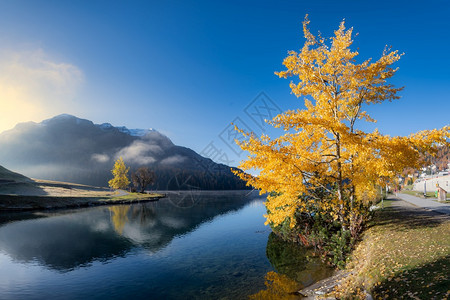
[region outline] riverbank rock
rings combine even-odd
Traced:
[[[299,291],[299,294],[305,297],[304,299],[336,299],[333,297],[326,297],[325,295],[331,292],[334,288],[339,282],[351,273],[344,271],[338,271],[335,275],[317,282]]]
[[[310,299],[333,300],[337,299],[331,296],[327,296],[327,294],[331,293],[333,290],[340,282],[342,280],[351,274],[351,272],[341,270],[336,272],[335,275],[317,282],[316,283],[301,290],[297,293],[304,297],[303,299]],[[366,295],[365,300],[373,300],[373,297],[367,292],[365,292]]]

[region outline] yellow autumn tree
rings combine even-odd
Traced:
[[[368,105],[399,99],[398,92],[403,88],[396,88],[387,81],[398,71],[391,66],[403,55],[386,48],[377,61],[367,60],[357,63],[356,58],[359,53],[350,49],[352,42],[352,28],[346,29],[343,21],[330,39],[313,35],[308,28],[309,22],[307,16],[303,24],[303,32],[306,40],[299,52],[290,51],[283,63],[287,70],[274,73],[282,78],[294,77],[290,84],[293,95],[304,98],[305,109],[288,110],[267,122],[285,133],[274,139],[265,134],[260,137],[236,128],[247,137],[243,142],[236,141],[242,149],[249,152],[248,159],[242,162],[239,167],[244,170],[259,169],[259,176],[252,176],[235,170],[236,174],[263,193],[270,193],[266,202],[267,212],[267,223],[276,227],[285,223],[294,228],[298,214],[311,212],[328,214],[346,230],[361,219],[366,202],[374,198],[377,185],[383,185],[406,167],[419,167],[420,153],[433,153],[438,145],[447,143],[449,136],[449,126],[438,130],[423,131],[406,137],[391,137],[376,131],[369,133],[359,130],[356,125],[362,121],[375,122],[364,109]]]
[[[121,156],[120,158],[116,160],[113,168],[111,171],[114,176],[108,183],[111,188],[116,189],[123,189],[127,187],[130,183],[128,176],[129,168],[127,168]]]

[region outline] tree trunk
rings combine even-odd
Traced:
[[[339,220],[344,230],[346,230],[344,214],[343,190],[342,168],[341,157],[340,141],[340,137],[339,133],[336,133],[336,146],[337,168],[337,193],[339,205],[339,213],[338,211]]]

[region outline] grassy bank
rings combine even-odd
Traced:
[[[423,192],[419,192],[410,190],[402,190],[401,192],[405,194],[408,194],[413,196],[422,197],[424,196]],[[428,197],[435,197],[435,192],[427,192],[426,195]]]
[[[450,217],[416,208],[404,202],[384,200],[385,208],[377,211],[369,229],[364,234],[363,239],[353,252],[351,261],[348,265],[348,270],[352,273],[337,288],[335,296],[346,298],[364,298],[363,290],[367,290],[377,299],[409,298],[414,299],[446,299],[450,297],[450,281],[449,277],[450,271]]]
[[[14,211],[37,210],[48,209],[84,207],[105,205],[118,204],[129,204],[139,202],[154,201],[164,197],[165,195],[156,193],[146,194],[131,193],[126,195],[120,196],[88,197],[64,196],[40,196],[18,195],[0,195],[0,211]]]
[[[60,208],[71,208],[115,204],[125,204],[137,202],[152,201],[159,199],[166,195],[155,193],[147,194],[133,193],[129,193],[122,191],[112,191],[107,188],[96,187],[72,183],[41,180],[33,180],[29,179],[23,181],[7,179],[0,183],[0,211],[10,211],[33,210]]]

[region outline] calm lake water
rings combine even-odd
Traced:
[[[298,248],[285,245],[270,233],[270,228],[264,225],[264,199],[255,193],[241,192],[182,192],[151,203],[70,210],[58,210],[36,213],[0,214],[0,299],[245,299],[249,296],[265,289],[265,275],[272,270],[285,275],[303,285],[307,285],[330,274],[330,270]]]

